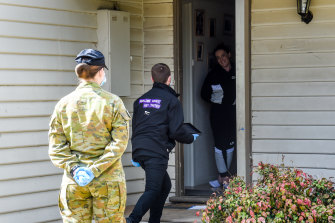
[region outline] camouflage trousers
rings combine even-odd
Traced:
[[[94,180],[86,186],[81,187],[76,184],[62,184],[59,197],[59,207],[64,223],[91,223],[93,218],[96,223],[125,223],[124,214],[126,199],[126,187],[125,182],[120,181],[106,182],[99,182],[98,180]]]

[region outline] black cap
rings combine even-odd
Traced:
[[[89,65],[102,66],[108,69],[106,65],[105,66],[105,61],[104,56],[100,51],[92,49],[84,49],[79,53],[75,59],[75,60],[78,64],[81,63],[85,63]]]

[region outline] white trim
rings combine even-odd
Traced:
[[[184,94],[183,105],[185,117],[185,121],[188,122],[193,123],[193,84],[189,84],[193,82],[193,70],[192,47],[192,30],[192,3],[186,3],[182,5],[182,15],[183,39],[182,37],[183,45],[182,43],[183,48],[182,52],[183,52],[182,58],[183,58],[183,74],[189,73],[191,75],[183,75],[183,89],[185,90]],[[193,184],[195,175],[194,170],[194,147],[192,143],[188,145],[184,145],[184,172],[188,173],[183,175],[186,177],[184,179],[184,184]]]
[[[250,139],[251,129],[250,119],[251,115],[250,110],[250,0],[235,0],[236,20],[236,89],[236,102],[237,124],[237,175],[245,178],[247,182],[250,182],[250,165],[251,143]]]

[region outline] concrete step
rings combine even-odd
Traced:
[[[209,196],[174,196],[169,198],[169,201],[173,203],[192,203],[201,204],[205,204],[209,198]]]

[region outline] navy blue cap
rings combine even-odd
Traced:
[[[89,65],[102,66],[108,69],[106,65],[105,66],[105,61],[104,56],[100,51],[92,49],[84,49],[79,53],[75,59],[75,60],[78,64],[81,63],[85,63]]]

